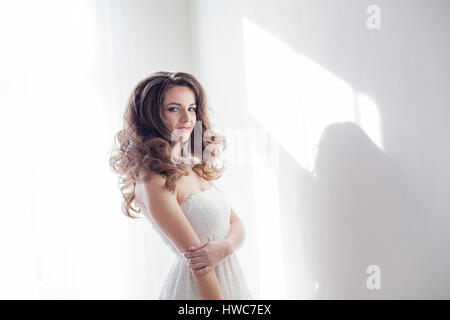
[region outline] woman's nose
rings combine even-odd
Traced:
[[[185,109],[183,109],[181,117],[181,120],[186,121],[190,120],[189,119],[189,112]]]

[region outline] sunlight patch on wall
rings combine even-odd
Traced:
[[[375,144],[383,151],[382,139],[381,126],[381,118],[378,107],[371,97],[366,94],[362,93],[356,93],[356,104],[357,122],[360,126]]]
[[[285,280],[282,252],[280,216],[278,199],[277,195],[278,191],[278,183],[275,175],[256,151],[253,147],[252,160],[253,175],[255,178],[255,199],[258,199],[255,204],[255,208],[257,215],[258,252],[260,271],[260,291],[259,295],[264,299],[286,299]]]
[[[376,105],[367,96],[359,95],[356,102],[354,89],[345,81],[327,70],[317,63],[291,49],[290,47],[246,18],[243,19],[243,29],[244,53],[247,82],[249,112],[304,169],[312,172],[320,136],[326,127],[332,123],[349,121],[358,123],[356,108],[358,108],[363,130],[367,127],[368,131],[375,141],[380,141],[379,118]]]

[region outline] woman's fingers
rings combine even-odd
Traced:
[[[193,252],[185,253],[184,256],[186,259],[200,258],[205,256],[205,253],[201,251],[196,251],[198,252]]]
[[[201,269],[208,266],[208,264],[202,262],[198,262],[200,263],[189,264],[189,267],[194,270]]]
[[[191,258],[204,256],[205,252],[204,250],[200,250],[208,244],[208,242],[206,242],[202,244],[201,245],[192,247],[188,250],[183,253],[184,257],[187,258]],[[194,249],[191,249],[192,248]]]
[[[209,260],[202,257],[197,257],[199,258],[195,258],[185,259],[187,260],[186,262],[188,266],[195,269],[202,268],[209,265],[211,261],[207,261]]]
[[[205,242],[199,245],[190,247],[189,250],[190,251],[194,251],[202,248],[208,244],[208,242]]]
[[[198,270],[193,270],[193,273],[196,275],[201,275],[205,274],[212,269],[210,267],[206,267]]]
[[[193,264],[195,263],[206,262],[204,258],[200,257],[194,257],[196,258],[185,259],[189,262],[187,263]]]

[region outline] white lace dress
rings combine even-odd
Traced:
[[[209,241],[225,239],[230,230],[230,226],[229,222],[230,218],[231,208],[227,201],[215,187],[211,188],[191,196],[180,205],[182,209],[202,243]],[[163,284],[159,299],[170,300],[200,300],[201,297],[198,291],[196,283],[183,255],[166,235],[162,231],[153,220],[150,214],[145,215],[151,220],[152,226],[175,255],[176,259],[169,271]],[[220,284],[224,300],[246,300],[252,298],[239,262],[236,254],[232,254],[221,261],[215,268],[216,275]]]

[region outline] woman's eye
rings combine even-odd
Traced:
[[[177,107],[174,107],[166,109],[171,112],[177,111],[178,109]],[[190,107],[189,109],[192,111],[196,111],[196,107]]]

